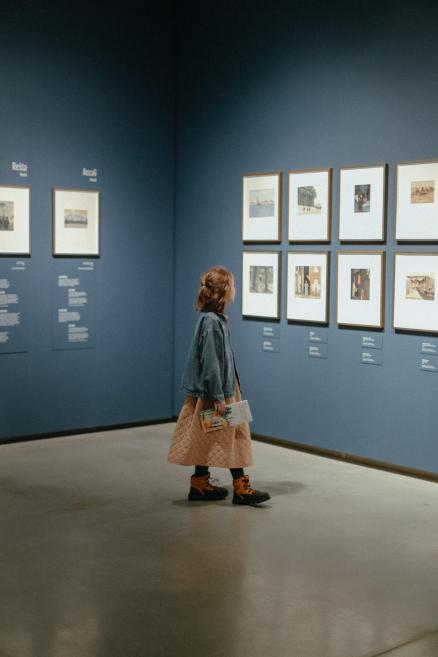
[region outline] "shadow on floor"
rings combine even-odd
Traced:
[[[270,493],[271,497],[282,495],[291,495],[299,493],[307,487],[303,483],[288,480],[284,481],[273,480],[261,481],[257,480],[252,482],[254,487],[261,490],[266,490]]]

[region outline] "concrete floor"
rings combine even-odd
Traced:
[[[0,657],[336,657],[438,657],[438,485],[255,443],[256,466],[249,471],[256,484],[270,491],[273,499],[262,508],[235,507],[230,500],[208,504],[186,502],[187,480],[191,470],[166,463],[166,455],[173,424],[0,446],[1,517],[0,586]],[[225,482],[229,482],[228,472],[213,470]]]

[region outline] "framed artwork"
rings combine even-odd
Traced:
[[[0,186],[0,255],[30,255],[30,188],[18,186]]]
[[[340,171],[339,236],[339,241],[358,242],[384,242],[386,238],[387,175],[387,165],[382,163],[377,165],[362,165],[351,167],[343,167]]]
[[[385,274],[385,253],[381,251],[343,251],[337,253],[337,324],[348,326],[358,326],[368,328],[384,328],[384,296]]]
[[[280,287],[281,265],[281,253],[270,251],[264,252],[244,251],[242,255],[242,316],[247,317],[280,319]]]
[[[326,252],[294,252],[287,253],[287,319],[291,321],[298,321],[316,323],[328,323],[329,272],[329,260],[330,254]]]
[[[396,219],[395,237],[397,241],[408,241],[412,242],[419,241],[438,241],[438,161],[418,162],[397,163]]]
[[[264,174],[243,175],[243,207],[242,238],[244,242],[254,242],[277,243],[281,241],[281,173],[268,173]]]
[[[81,190],[53,189],[53,256],[99,256],[99,192],[95,191]]]
[[[416,332],[438,333],[438,253],[395,253],[394,294],[394,305],[393,324],[395,329]]]
[[[331,238],[332,176],[332,168],[327,169],[313,169],[289,172],[289,202],[288,225],[288,236],[289,242],[330,242]]]

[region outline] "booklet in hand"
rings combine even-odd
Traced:
[[[201,425],[204,432],[209,432],[239,425],[246,422],[250,422],[253,420],[250,409],[249,404],[247,400],[243,400],[226,405],[225,412],[221,415],[215,413],[214,409],[209,409],[201,412],[200,417]]]

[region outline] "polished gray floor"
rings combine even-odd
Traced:
[[[255,484],[270,491],[273,499],[262,508],[235,507],[227,500],[209,505],[186,501],[189,470],[165,462],[173,424],[11,445],[0,446],[1,517],[0,606],[0,657],[334,657],[438,657],[438,485],[342,463],[255,442],[256,466],[249,470]],[[228,484],[228,472],[213,470]]]

